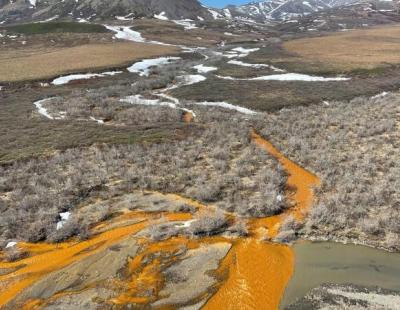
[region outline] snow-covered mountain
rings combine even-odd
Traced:
[[[157,14],[170,19],[192,19],[196,20],[207,19],[212,19],[212,14],[196,0],[0,0],[0,23],[20,22],[34,20],[46,20],[60,18],[67,18],[72,17],[76,19],[82,19],[89,20],[115,18],[124,19],[146,17],[152,17]]]
[[[238,18],[245,18],[259,22],[270,21],[280,21],[291,20],[299,18],[315,12],[323,11],[334,7],[352,4],[359,0],[266,0],[268,1],[254,2],[240,6],[228,6],[224,12],[229,11],[229,15]]]

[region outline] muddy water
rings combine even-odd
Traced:
[[[285,292],[281,307],[282,308],[292,303],[297,299],[306,295],[308,291],[324,283],[365,285],[400,291],[400,253],[391,253],[363,246],[350,245],[328,242],[313,243],[307,242],[302,242],[294,245],[295,259],[295,272]]]

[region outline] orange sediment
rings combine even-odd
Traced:
[[[312,188],[319,185],[319,179],[315,176],[288,159],[271,144],[253,131],[252,138],[255,143],[276,158],[289,174],[287,184],[294,192],[287,192],[288,197],[296,205],[282,214],[272,217],[249,220],[250,237],[233,240],[218,237],[204,238],[193,240],[183,236],[157,242],[145,239],[137,239],[141,251],[134,257],[128,259],[124,280],[111,279],[119,295],[107,302],[118,305],[129,304],[148,304],[156,300],[164,284],[163,270],[182,257],[183,249],[194,249],[203,244],[210,244],[221,241],[233,243],[233,245],[227,256],[222,260],[217,275],[224,274],[226,278],[217,291],[207,302],[203,309],[277,309],[286,286],[293,272],[294,256],[291,247],[262,241],[265,237],[272,238],[278,233],[280,224],[286,217],[291,216],[300,221],[312,205],[313,197]],[[30,253],[31,257],[10,263],[0,261],[0,269],[7,271],[0,276],[0,308],[10,302],[22,291],[48,274],[87,257],[115,244],[129,236],[135,234],[151,225],[152,221],[162,220],[169,221],[186,221],[192,219],[192,213],[170,213],[166,212],[150,213],[139,211],[127,211],[119,216],[93,227],[92,232],[98,234],[89,240],[80,242],[71,241],[60,244],[41,244],[19,243],[20,248]],[[216,210],[215,206],[205,205],[197,201],[174,194],[165,194],[170,199],[185,203],[195,208],[198,213],[208,210]],[[24,309],[37,309],[47,301],[38,299],[25,302]],[[229,218],[235,215],[226,213]]]
[[[229,275],[225,283],[221,286],[217,292],[207,303],[203,309],[277,309],[285,288],[293,272],[294,260],[292,250],[287,246],[263,242],[252,238],[240,240],[234,245],[226,259],[230,262],[228,267],[229,271]]]
[[[202,309],[277,309],[286,286],[294,270],[294,254],[290,246],[269,243],[261,241],[265,236],[272,238],[276,236],[282,221],[290,215],[300,221],[312,205],[314,196],[312,188],[319,185],[319,178],[292,162],[281,153],[269,142],[253,131],[252,138],[255,143],[277,159],[282,165],[288,174],[287,187],[295,189],[295,193],[288,198],[295,203],[294,207],[279,215],[260,219],[253,219],[249,221],[252,237],[244,240],[239,240],[222,263],[222,266],[228,265],[229,274],[227,279]]]
[[[298,165],[286,157],[268,141],[263,138],[254,131],[252,131],[252,138],[254,142],[278,160],[282,165],[288,174],[287,187],[295,189],[294,194],[288,197],[291,201],[295,203],[294,207],[289,209],[279,216],[256,220],[255,221],[258,225],[255,226],[268,226],[270,237],[274,237],[278,232],[280,223],[289,216],[293,216],[296,220],[301,221],[307,212],[311,207],[314,199],[313,188],[320,185],[320,181],[318,177]]]

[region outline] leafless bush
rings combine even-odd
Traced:
[[[195,236],[209,236],[221,233],[227,228],[228,224],[228,220],[223,212],[218,210],[214,212],[210,211],[211,212],[204,212],[200,213],[194,222],[192,222],[189,228],[190,232]]]
[[[349,102],[331,102],[328,106],[324,105],[308,107],[300,107],[282,110],[267,118],[262,116],[255,127],[259,130],[290,158],[318,175],[322,181],[321,188],[316,191],[316,200],[305,227],[305,233],[316,236],[327,236],[342,239],[357,239],[370,244],[385,246],[385,235],[390,235],[391,248],[397,239],[392,236],[399,234],[400,213],[397,205],[400,200],[399,181],[400,164],[398,160],[399,148],[400,95],[396,93],[378,99],[358,98]]]
[[[13,262],[26,258],[29,254],[28,252],[21,249],[16,246],[14,246],[9,248],[4,251],[5,256],[5,260],[8,262]]]

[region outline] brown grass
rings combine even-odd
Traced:
[[[41,79],[53,77],[65,73],[75,72],[123,65],[137,59],[159,56],[178,52],[178,48],[167,46],[163,46],[139,43],[132,43],[121,42],[110,44],[89,44],[66,48],[28,49],[22,52],[18,53],[10,51],[4,52],[0,52],[0,82],[10,82]]]
[[[287,42],[283,46],[289,51],[295,53],[309,60],[323,62],[327,62],[346,70],[361,69],[371,69],[389,64],[400,64],[400,26],[385,26],[362,30],[357,30],[320,37],[299,39]]]

